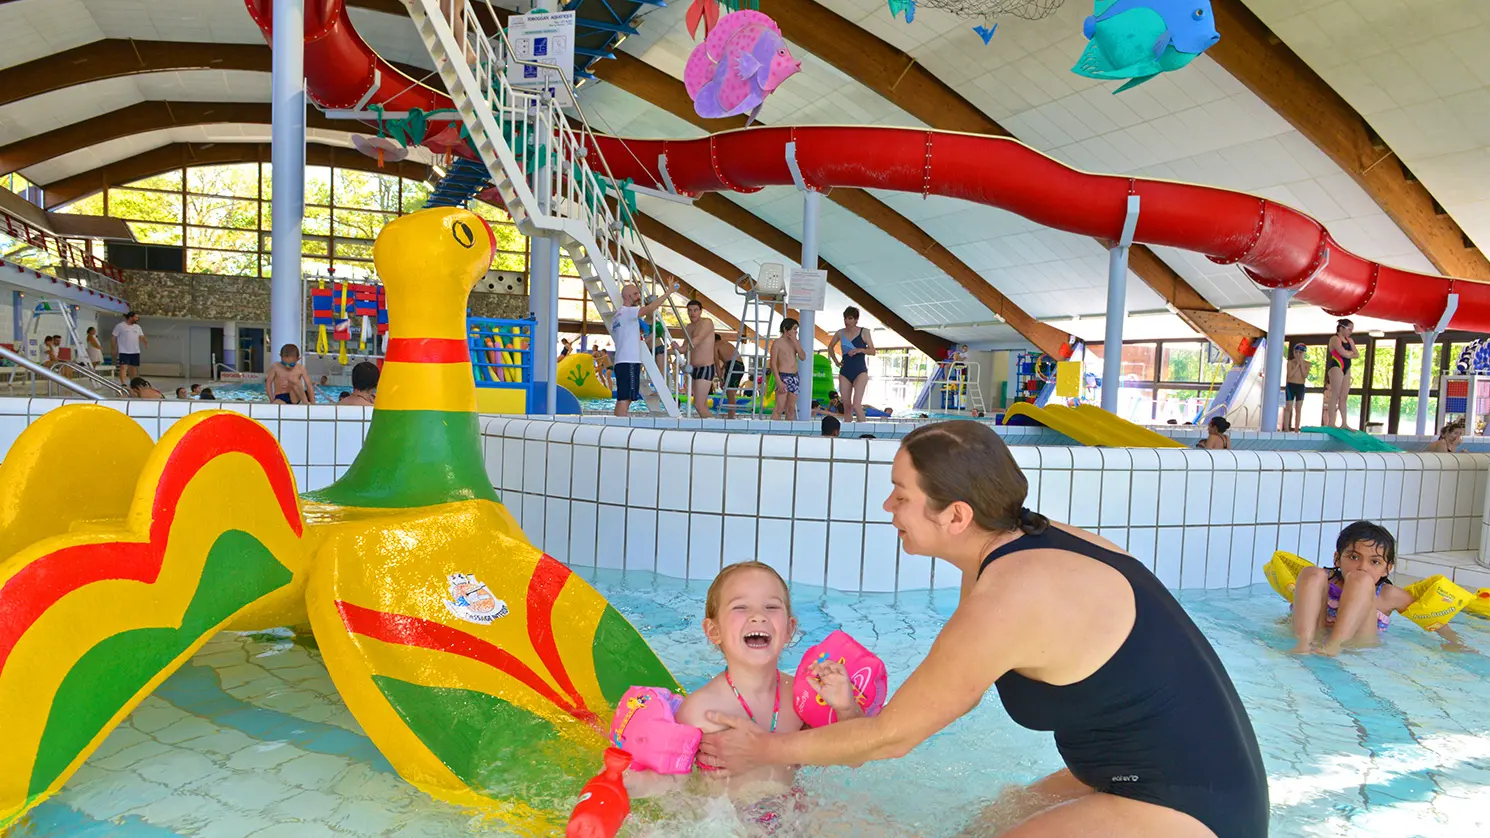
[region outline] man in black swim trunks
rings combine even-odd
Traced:
[[[716,339],[713,321],[703,316],[702,303],[696,299],[688,301],[686,308],[690,322],[685,328],[691,343],[689,362],[691,366],[691,401],[699,418],[710,418],[709,397],[712,390],[715,376],[715,345]],[[676,342],[674,348],[680,352],[684,351],[683,342]]]

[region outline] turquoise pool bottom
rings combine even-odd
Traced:
[[[210,386],[217,400],[230,401],[268,401],[264,384],[248,382],[233,384],[222,383]],[[336,404],[342,393],[351,391],[351,386],[316,386],[316,404]]]
[[[309,838],[313,836],[456,836],[495,833],[468,812],[431,800],[399,779],[349,716],[314,649],[280,632],[219,635],[128,718],[60,793],[17,826],[10,837],[209,838]],[[1461,616],[1454,624],[1477,651],[1452,653],[1405,620],[1395,620],[1381,648],[1349,652],[1338,659],[1289,656],[1285,603],[1263,585],[1235,592],[1183,592],[1180,600],[1218,650],[1248,708],[1269,770],[1273,809],[1271,838],[1367,836],[1454,838],[1485,833],[1490,824],[1490,621]],[[802,784],[818,804],[876,824],[857,835],[950,836],[1007,784],[1028,782],[1061,767],[1050,736],[1016,727],[991,695],[975,710],[901,760],[802,772]],[[791,671],[805,647],[840,626],[884,656],[894,688],[923,656],[955,602],[955,591],[854,595],[800,587],[793,592],[803,637],[783,655],[783,667]],[[639,573],[584,573],[639,628],[686,686],[695,688],[717,673],[720,661],[699,630],[705,586]],[[632,823],[623,834],[634,836],[725,836],[743,834],[727,802],[704,799],[685,820]],[[789,824],[779,835],[807,834]]]

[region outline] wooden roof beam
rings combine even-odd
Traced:
[[[744,207],[719,194],[706,194],[695,200],[695,206],[777,252],[786,255],[800,252],[801,244],[800,240],[777,228]],[[840,270],[820,257],[820,263],[827,270],[829,284],[849,296],[870,314],[934,359],[939,359],[939,352],[948,346],[947,340],[916,328],[870,294],[862,289]],[[835,190],[829,198],[841,191],[860,191],[856,190]]]
[[[98,191],[187,166],[212,165],[270,161],[270,143],[174,143],[62,179],[40,185],[44,191],[47,209],[52,209]],[[377,161],[351,149],[320,143],[312,139],[306,145],[306,165],[331,166],[388,174],[418,181],[428,176],[429,167],[422,163],[406,160],[379,167]]]
[[[8,174],[103,142],[169,128],[221,124],[271,124],[271,105],[267,103],[233,102],[181,102],[156,100],[137,103],[0,147],[0,175]],[[307,113],[307,128],[373,134],[376,129],[361,122],[329,119],[320,110],[312,108]]]
[[[1206,53],[1326,154],[1355,181],[1398,226],[1440,272],[1452,276],[1490,280],[1490,260],[1476,248],[1466,246],[1467,238],[1455,220],[1441,213],[1429,191],[1398,164],[1392,152],[1361,115],[1318,74],[1274,34],[1239,0],[1212,0],[1221,40]]]
[[[932,128],[995,136],[1014,136],[909,55],[812,0],[760,0],[759,10],[776,20],[784,37],[863,84]],[[1212,328],[1198,330],[1239,362],[1242,356],[1235,335],[1262,336],[1262,331],[1215,307],[1147,247],[1135,243],[1130,250],[1130,270],[1169,302],[1193,328],[1203,318]],[[1189,292],[1172,299],[1164,289],[1180,289]],[[1193,312],[1204,317],[1191,318],[1185,312]],[[1198,305],[1181,305],[1186,299]]]
[[[668,248],[732,283],[741,277],[750,278],[735,265],[707,248],[644,213],[638,212],[635,216],[638,233]],[[819,327],[815,329],[814,337],[825,346],[833,336]],[[787,316],[800,319],[800,313],[788,308]]]
[[[675,274],[649,261],[641,256],[633,254],[633,259],[641,270],[653,273],[669,283],[675,283],[680,287],[677,293],[688,299],[698,299],[706,311],[737,333],[741,333],[746,339],[753,340],[761,339],[770,340],[770,335],[761,336],[753,329],[743,324],[739,317],[732,314],[724,307]]]
[[[124,39],[104,39],[0,70],[0,106],[75,86],[108,79],[149,73],[200,70],[271,72],[271,48],[264,44],[247,44],[161,41]],[[394,64],[401,72],[439,88],[443,85],[433,71],[406,65]]]

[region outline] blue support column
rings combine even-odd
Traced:
[[[304,338],[302,267],[302,224],[304,212],[306,119],[307,100],[304,83],[304,0],[274,0],[272,47],[272,208],[273,212],[271,278],[271,354],[287,343],[301,344]]]
[[[1286,318],[1288,302],[1295,292],[1282,288],[1275,288],[1268,291],[1270,299],[1268,328],[1266,341],[1262,407],[1260,431],[1271,432],[1279,429],[1280,396],[1284,387],[1284,364],[1286,341]]]
[[[1103,355],[1103,372],[1101,394],[1101,408],[1116,415],[1119,408],[1123,345],[1123,336],[1126,314],[1126,294],[1129,249],[1133,241],[1140,207],[1140,198],[1136,195],[1128,195],[1127,213],[1120,239],[1110,250],[1109,275]]]
[[[800,311],[799,335],[802,341],[808,343],[806,366],[799,365],[800,393],[797,403],[797,420],[811,421],[811,401],[814,383],[815,329],[815,312],[805,308]],[[822,194],[807,188],[803,191],[804,205],[801,264],[803,270],[814,270],[818,268],[819,219]]]

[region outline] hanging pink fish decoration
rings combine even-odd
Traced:
[[[801,70],[801,63],[791,55],[776,23],[762,12],[743,10],[725,15],[692,52],[685,66],[684,81],[697,113],[703,118],[718,118],[749,113],[751,122],[755,120],[765,98],[789,77]]]

